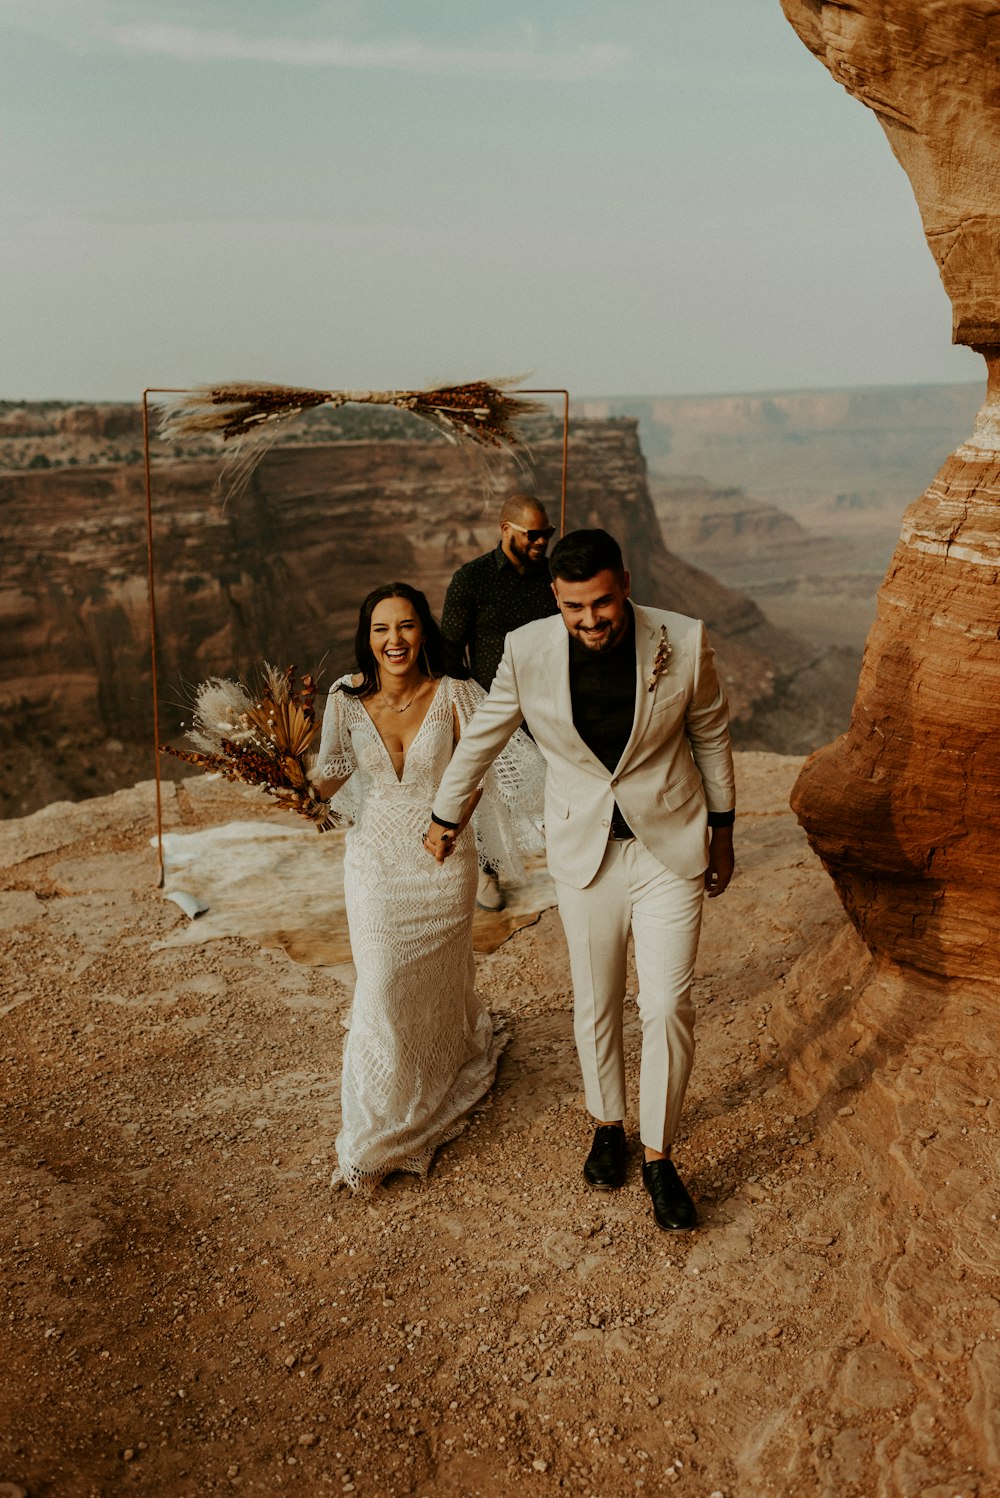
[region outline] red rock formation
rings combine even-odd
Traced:
[[[214,673],[245,671],[265,657],[312,669],[326,657],[326,680],[350,667],[358,602],[370,588],[395,576],[419,582],[437,610],[454,567],[495,544],[497,504],[463,454],[439,440],[317,442],[276,448],[265,459],[244,495],[225,504],[213,492],[219,460],[157,461],[155,471],[157,611],[163,735],[178,731],[184,686]],[[152,742],[142,467],[133,463],[0,474],[0,524],[5,561],[0,603],[0,799],[18,811],[65,795],[111,788],[115,766],[95,756],[94,743],[110,735],[127,746]],[[812,660],[808,648],[769,625],[754,604],[666,551],[650,499],[634,421],[580,421],[572,424],[569,525],[602,523],[621,537],[633,571],[636,597],[706,618],[716,641],[737,719],[753,725],[753,746],[769,746],[765,717],[777,683]],[[531,441],[537,489],[557,512],[561,448],[560,436],[550,428]],[[47,737],[60,761],[61,786],[41,773]],[[135,759],[121,759],[121,776],[135,775]],[[806,747],[830,736],[830,717]]]
[[[1000,343],[1000,196],[997,191],[997,141],[1000,130],[1000,96],[996,84],[1000,20],[994,0],[795,0],[781,0],[784,13],[807,46],[851,94],[874,111],[894,153],[911,181],[928,241],[953,307],[953,340],[958,343],[976,345]]]
[[[1000,351],[1000,211],[995,189],[997,95],[993,81],[1000,49],[1000,19],[994,4],[854,0],[850,7],[813,0],[783,0],[784,10],[804,40],[847,88],[875,110],[913,184],[928,235],[955,310],[955,340],[985,345],[991,381],[974,436],[951,456],[922,498],[905,513],[900,541],[880,594],[877,620],[869,638],[852,721],[848,733],[807,762],[793,794],[793,805],[851,916],[872,951],[935,974],[984,978],[1000,974],[997,898],[1000,858],[995,832],[1000,784]]]
[[[63,435],[69,437],[94,437],[104,439],[126,435],[142,443],[142,423],[140,407],[123,404],[83,404],[70,407],[58,414],[55,419],[55,427]]]

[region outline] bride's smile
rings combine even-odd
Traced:
[[[422,675],[420,667],[420,650],[423,643],[423,630],[409,600],[401,597],[390,597],[380,601],[373,611],[370,624],[370,645],[381,675],[390,677],[401,686],[408,678]]]

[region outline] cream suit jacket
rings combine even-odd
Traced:
[[[680,614],[633,605],[636,629],[636,710],[631,733],[618,765],[610,772],[585,744],[573,725],[569,675],[569,635],[561,615],[538,620],[509,633],[493,687],[465,729],[438,791],[433,811],[443,820],[455,823],[496,755],[524,718],[547,765],[544,812],[548,867],[556,880],[582,890],[594,879],[605,854],[615,800],[636,836],[665,867],[685,879],[703,874],[708,861],[707,811],[730,811],[735,805],[734,771],[728,726],[728,703],[719,683],[703,622]],[[648,687],[661,628],[665,626],[673,653],[651,692]]]

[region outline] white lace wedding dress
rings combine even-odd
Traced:
[[[477,684],[444,677],[407,754],[401,778],[361,700],[334,689],[329,693],[314,776],[349,779],[331,805],[353,822],[346,839],[344,867],[345,902],[357,979],[343,1060],[341,1129],[336,1142],[338,1165],[333,1184],[371,1185],[397,1169],[424,1175],[436,1148],[462,1132],[468,1111],[492,1085],[503,1041],[475,992],[472,924],[479,860],[496,862],[509,879],[514,873],[519,847],[539,840],[531,809],[541,806],[542,763],[534,744],[519,732],[486,778],[476,821],[480,823],[478,841],[467,828],[445,865],[437,865],[421,847],[434,795],[454,748],[454,708],[464,725],[484,694]]]

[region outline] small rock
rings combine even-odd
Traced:
[[[988,1107],[990,1100],[986,1097],[979,1096],[972,1099],[972,1103],[974,1107]]]
[[[532,1463],[532,1467],[536,1471],[544,1473],[548,1468],[548,1462],[539,1458],[535,1458]]]
[[[308,1432],[299,1436],[298,1441],[298,1445],[302,1447],[315,1447],[318,1443],[319,1438],[314,1432]]]
[[[284,1360],[284,1367],[291,1369],[296,1365],[297,1359],[294,1354],[288,1354]]]
[[[916,1138],[926,1143],[936,1137],[936,1131],[932,1129],[920,1128],[915,1131]]]
[[[135,1459],[136,1451],[132,1448],[125,1448],[122,1453],[122,1458],[124,1462],[130,1462]]]
[[[657,1407],[661,1402],[660,1396],[654,1392],[648,1397],[647,1402],[648,1407],[653,1408]]]
[[[855,1111],[853,1107],[848,1105],[842,1107],[837,1110],[837,1115],[840,1117],[848,1117],[853,1115]]]
[[[769,1328],[766,1334],[769,1340],[779,1340],[783,1335],[783,1328],[779,1326],[774,1326]]]

